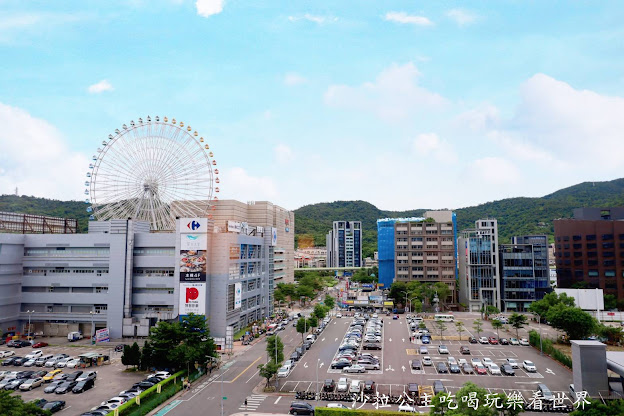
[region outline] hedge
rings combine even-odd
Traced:
[[[117,408],[120,416],[142,416],[147,414],[174,395],[183,388],[182,381],[182,377],[186,375],[188,371],[184,370],[176,373],[167,379],[159,383],[161,387],[161,394],[157,393],[157,385],[146,390],[139,395],[140,399],[140,405],[137,405],[135,399],[130,400]],[[192,373],[189,378],[193,380],[199,377],[200,373]]]
[[[379,410],[351,409],[327,408],[317,407],[315,410],[315,416],[380,416],[401,415],[405,415],[406,413],[399,412],[395,411]]]
[[[572,359],[553,346],[552,340],[547,338],[542,338],[542,351],[551,357],[570,369],[572,369]],[[529,343],[536,348],[540,348],[540,334],[533,330],[529,331]]]

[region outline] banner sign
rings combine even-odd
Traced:
[[[207,234],[181,234],[181,243],[180,250],[207,250]]]
[[[180,269],[180,282],[206,282],[206,250],[181,250],[180,253],[179,263]]]
[[[240,283],[235,283],[234,309],[238,309],[241,308],[242,294],[242,284]]]
[[[104,329],[97,330],[96,333],[96,343],[101,342],[108,342],[110,341],[109,334],[109,328],[102,328]]]
[[[241,254],[240,245],[230,245],[229,252],[229,256],[230,260],[236,260],[241,258],[240,256]]]
[[[271,246],[276,246],[277,242],[277,230],[275,227],[271,227]]]
[[[179,315],[187,315],[191,313],[198,315],[205,315],[206,313],[205,309],[206,287],[206,283],[180,283]]]
[[[241,232],[242,226],[241,222],[228,220],[227,223],[228,232],[232,232],[239,233]]]

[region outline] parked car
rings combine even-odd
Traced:
[[[509,364],[504,364],[501,366],[501,370],[502,374],[510,376],[515,376],[515,372],[511,365]]]
[[[449,367],[449,372],[455,374],[460,373],[460,366],[457,364],[450,364]]]
[[[367,370],[379,370],[380,366],[378,361],[368,360],[359,360],[356,365],[360,365],[363,367]]]
[[[499,366],[496,364],[493,363],[488,366],[488,368],[489,370],[492,375],[501,375],[501,371]]]
[[[147,376],[150,377],[155,377],[161,379],[159,380],[164,380],[170,377],[171,377],[171,373],[167,371],[159,371]],[[91,377],[96,378],[97,376],[97,372],[93,371],[88,373],[86,374]],[[292,362],[288,363],[292,366]],[[80,379],[77,380],[80,381]]]
[[[78,379],[83,373],[83,371],[79,370],[77,371],[76,371],[67,375],[66,380],[69,381],[78,381]]]
[[[438,348],[438,353],[441,354],[449,354],[449,351],[447,346],[443,345],[439,345]]]
[[[485,375],[487,374],[487,370],[485,366],[481,364],[479,364],[474,366],[475,372],[479,375]]]
[[[8,357],[10,356],[14,356],[16,352],[8,350],[3,350],[5,351],[0,351],[0,358]]]
[[[460,353],[463,354],[467,355],[471,354],[470,350],[469,348],[465,346],[461,346],[459,350]]]
[[[64,394],[70,391],[77,385],[77,381],[65,381],[59,385],[55,391],[56,394]]]
[[[33,388],[40,387],[43,383],[43,379],[40,377],[35,377],[37,378],[32,378],[28,379],[22,384],[20,386],[20,390],[32,390]]]
[[[427,336],[422,336],[421,338],[421,342],[424,344],[430,344],[431,342],[431,338]]]
[[[348,379],[344,377],[340,377],[342,378],[339,378],[336,388],[336,392],[347,392],[349,387]]]
[[[422,358],[423,365],[427,366],[431,366],[433,364],[432,360],[430,356],[426,356]]]
[[[419,349],[419,353],[422,355],[428,354],[428,348],[425,346],[421,346]]]
[[[38,342],[32,345],[33,348],[40,348],[47,347],[48,345],[48,343],[44,342]]]
[[[28,354],[24,357],[31,359],[35,359],[42,356],[43,355],[43,351],[39,350],[33,350]]]
[[[326,379],[324,382],[323,387],[323,391],[328,392],[333,392],[336,386],[336,384],[334,380],[332,379]]]
[[[413,406],[407,403],[403,403],[398,406],[398,412],[418,413],[418,410]]]
[[[515,338],[510,338],[509,342],[511,346],[512,345],[519,345],[519,341]]]
[[[290,366],[283,366],[278,370],[277,377],[280,377],[278,378],[286,377],[290,374],[291,368]]]
[[[314,407],[308,403],[304,402],[291,402],[289,410],[289,414],[296,415],[314,415]]]
[[[488,357],[484,357],[481,359],[483,364],[487,367],[494,363],[492,359]]]
[[[510,365],[511,367],[515,369],[518,368],[518,362],[513,358],[507,358],[506,360],[506,364]]]
[[[81,393],[94,387],[94,379],[87,379],[80,381],[72,388],[72,392],[75,393]]]
[[[445,363],[443,362],[438,362],[437,365],[437,369],[438,373],[448,373],[448,369]]]
[[[36,359],[34,358],[32,358],[30,359],[24,363],[23,362],[23,367],[31,367],[35,366]]]
[[[422,361],[417,359],[413,359],[412,361],[411,359],[411,369],[414,370],[421,370],[422,368]]]
[[[119,344],[115,346],[114,351],[117,352],[123,352],[124,350],[124,346],[125,348],[126,344]]]
[[[343,372],[344,371],[347,373],[362,373],[366,372],[366,368],[362,365],[358,364],[354,364],[350,366],[343,368]]]
[[[21,357],[17,357],[13,356],[6,359],[2,362],[2,366],[8,366],[13,365],[13,362],[17,359]]]
[[[80,363],[80,359],[79,358],[75,358],[66,362],[65,367],[66,368],[74,368],[79,367]]]
[[[446,391],[446,390],[441,380],[436,380],[433,382],[433,386],[434,394],[436,394],[441,393]]]
[[[345,358],[342,358],[334,362],[333,360],[330,366],[333,369],[343,369],[350,366],[351,365],[351,361]]]
[[[23,378],[21,379],[14,379],[3,388],[6,390],[17,390],[20,386],[20,385],[24,383],[29,379]]]
[[[15,366],[21,366],[25,363],[29,361],[29,359],[25,357],[17,357],[12,361],[12,365]]]
[[[56,364],[58,362],[64,358],[66,358],[69,356],[66,354],[58,354],[54,356],[50,359],[51,360],[46,361],[44,365],[46,367],[54,367]]]
[[[66,403],[65,401],[51,401],[53,402],[48,402],[44,405],[42,409],[50,411],[51,413],[55,413],[58,412],[64,408]]]
[[[362,381],[360,380],[352,380],[349,388],[349,392],[352,393],[360,393],[362,389]]]
[[[463,365],[462,369],[465,374],[474,374],[474,370],[472,366],[469,364],[467,363]]]
[[[375,381],[371,380],[366,380],[364,383],[363,393],[374,393],[376,388],[376,386]]]
[[[476,344],[478,342],[476,338],[472,336],[469,338],[469,342],[472,344]]]
[[[489,344],[494,345],[498,345],[498,340],[494,337],[489,337],[488,340]]]
[[[522,365],[525,371],[530,372],[537,372],[535,364],[532,361],[528,360],[524,360]]]
[[[541,400],[543,400],[547,402],[551,402],[554,400],[554,396],[550,389],[545,385],[545,384],[541,383],[537,385],[537,390],[542,394],[540,395],[544,398]]]
[[[487,337],[484,336],[479,338],[479,343],[484,344],[488,344],[489,342]]]
[[[500,344],[503,345],[509,345],[509,340],[506,338],[501,338],[499,341]]]
[[[53,381],[48,385],[44,388],[44,393],[54,393],[54,392],[58,386],[64,382],[63,380],[55,380],[57,381]]]
[[[383,348],[377,343],[366,343],[362,348],[362,349],[367,350],[380,350]]]
[[[522,346],[528,346],[530,345],[529,341],[525,338],[523,338],[519,340],[519,344]]]

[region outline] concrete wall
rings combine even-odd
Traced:
[[[22,332],[23,328],[19,326],[19,320],[21,300],[21,288],[22,262],[24,250],[24,236],[6,234],[0,241],[0,335],[8,331],[17,330]]]
[[[587,391],[590,397],[598,397],[599,395],[608,396],[609,387],[608,386],[606,350],[606,345],[597,341],[576,341],[571,341],[572,347],[573,375],[573,382],[575,391]]]

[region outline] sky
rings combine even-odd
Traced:
[[[141,117],[168,116],[192,125],[208,142],[220,169],[220,197],[244,201],[268,200],[291,210],[311,203],[363,199],[382,209],[458,208],[515,196],[541,196],[581,182],[611,180],[624,176],[624,5],[619,1],[407,1],[393,0],[277,1],[210,0],[46,1],[0,0],[0,192],[67,200],[83,200],[89,162],[104,139],[117,128]]]

